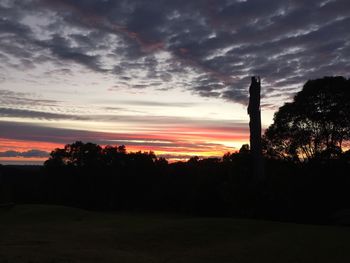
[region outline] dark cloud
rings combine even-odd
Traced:
[[[12,157],[31,158],[47,158],[49,157],[49,153],[44,151],[33,149],[32,150],[24,151],[25,152],[13,151],[8,151],[0,152],[0,157]]]
[[[85,131],[65,129],[41,126],[39,125],[24,123],[10,122],[0,121],[1,137],[7,139],[28,141],[39,142],[62,143],[61,144],[71,143],[77,140],[89,141],[94,142],[99,142],[100,138],[104,138],[103,133]],[[101,144],[104,142],[100,142]]]
[[[42,41],[38,44],[44,48],[48,48],[51,52],[54,55],[58,58],[64,60],[69,60],[84,65],[90,69],[100,72],[106,71],[101,67],[99,60],[99,55],[89,55],[83,52],[84,48],[79,47],[72,47],[71,43],[68,42],[70,40],[56,34],[51,37],[53,38],[46,41]]]
[[[22,92],[15,92],[10,90],[4,89],[0,89],[0,104],[3,106],[19,106],[17,105],[26,106],[56,106],[61,102],[57,100],[43,99],[39,97],[35,94],[34,93]]]
[[[203,96],[210,97],[219,97],[241,103],[246,103],[249,75],[258,74],[263,77],[265,98],[273,91],[284,95],[284,89],[292,85],[302,85],[307,79],[329,75],[348,75],[350,69],[349,50],[350,42],[350,4],[348,0],[321,1],[311,0],[306,2],[297,0],[288,1],[266,0],[237,1],[233,0],[173,1],[157,0],[153,1],[133,0],[104,1],[92,0],[87,1],[65,0],[27,0],[25,1],[10,1],[0,5],[0,55],[5,66],[23,69],[30,69],[47,60],[57,63],[70,62],[82,65],[95,72],[114,75],[118,81],[138,80],[128,87],[138,89],[145,89],[153,83],[170,83],[169,88],[173,87],[174,82]],[[34,24],[41,17],[47,21],[39,26]],[[36,17],[29,23],[25,23],[25,16]]]
[[[145,101],[129,100],[125,100],[123,101],[119,101],[118,103],[126,105],[134,105],[152,107],[190,107],[194,105],[194,103],[186,102],[179,102],[175,103],[173,102],[169,103],[157,101]]]
[[[89,118],[82,116],[77,116],[65,114],[61,114],[48,112],[43,112],[28,110],[21,109],[3,108],[0,107],[0,117],[24,118],[36,119],[55,120],[65,119],[68,120],[85,120],[89,119]]]

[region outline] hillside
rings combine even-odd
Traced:
[[[59,206],[29,205],[17,205],[11,211],[0,211],[0,262],[40,262],[160,262],[270,262],[334,262],[350,262],[350,228],[291,224],[241,219],[189,217],[153,214],[113,214],[90,212],[78,209]]]

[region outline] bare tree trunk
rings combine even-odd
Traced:
[[[251,80],[251,84],[249,90],[250,96],[248,109],[248,113],[250,117],[249,128],[250,126],[250,148],[253,164],[253,174],[255,182],[260,182],[264,180],[264,174],[262,153],[261,130],[261,121],[260,100],[261,84],[260,77],[253,76]]]

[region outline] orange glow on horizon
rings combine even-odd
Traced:
[[[103,147],[107,145],[125,145],[128,152],[154,152],[158,157],[163,156],[170,161],[179,159],[184,160],[192,156],[207,157],[222,157],[225,153],[237,151],[240,146],[249,140],[249,135],[244,133],[244,129],[238,129],[223,127],[206,128],[200,127],[173,127],[158,131],[157,133],[120,133],[94,132],[93,136],[85,138],[83,132],[81,140],[86,143],[89,139],[86,138],[93,138],[93,143],[97,143]],[[73,142],[80,139],[66,137],[67,143],[48,142],[21,140],[14,140],[6,138],[0,138],[0,152],[12,151],[23,152],[31,150],[36,150],[45,151],[49,153],[56,148],[63,148],[65,144]],[[0,162],[13,161],[32,161],[43,162],[48,158],[7,157],[1,157]],[[58,138],[51,137],[54,140],[63,138]]]
[[[63,144],[47,142],[30,141],[18,140],[13,140],[2,138],[0,138],[0,151],[2,152],[11,150],[12,151],[17,151],[21,152],[26,151],[33,149],[35,149],[50,152],[56,148],[61,148],[64,146]]]

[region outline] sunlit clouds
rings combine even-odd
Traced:
[[[0,0],[0,160],[23,161],[34,157],[36,162],[44,159],[44,153],[76,140],[89,141],[103,145],[125,145],[129,151],[154,151],[157,155],[175,159],[185,159],[191,156],[221,156],[228,151],[235,151],[243,144],[248,142],[248,118],[246,110],[249,83],[251,75],[260,75],[262,79],[262,118],[264,128],[269,125],[277,108],[293,97],[307,79],[333,75],[349,77],[350,57],[350,6],[347,0],[323,1],[250,1],[220,0],[187,1],[95,0],[84,1],[72,0]]]

